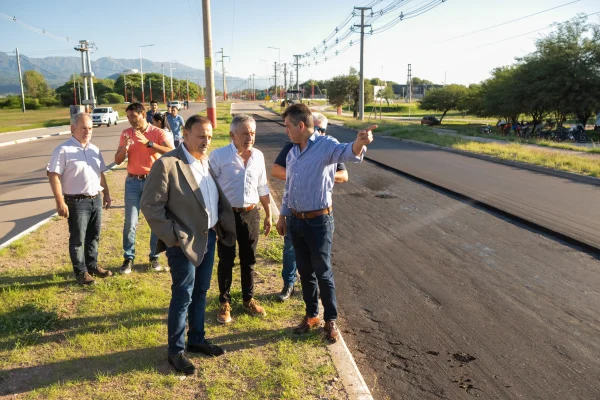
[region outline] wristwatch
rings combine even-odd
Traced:
[[[146,143],[146,147],[150,148],[154,146],[154,143],[151,141],[149,141]]]

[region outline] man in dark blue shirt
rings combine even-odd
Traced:
[[[154,115],[159,113],[158,110],[158,103],[156,100],[152,100],[150,103],[150,110],[146,112],[146,119],[148,123],[152,124]]]
[[[283,288],[277,299],[283,302],[287,300],[294,292],[294,287],[296,279],[296,259],[290,233],[288,231],[284,237],[282,277],[283,281]],[[289,152],[293,148],[294,143],[287,143],[282,149],[275,161],[271,171],[273,177],[285,181],[286,175],[286,159]],[[312,114],[315,131],[325,136],[328,123],[328,119],[323,114],[314,112]],[[335,183],[343,183],[348,181],[348,173],[343,163],[337,163],[334,179]]]

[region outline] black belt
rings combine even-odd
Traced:
[[[137,175],[129,173],[128,172],[128,177],[133,178],[140,180],[144,180],[146,179],[148,175],[147,174],[143,175]]]
[[[75,200],[80,199],[93,199],[97,197],[98,197],[99,194],[93,195],[94,196],[86,195],[82,195],[84,194],[78,195],[71,195],[65,194],[64,197],[66,199],[71,199]]]
[[[245,207],[240,208],[234,207],[232,207],[233,211],[236,212],[245,212],[253,210],[256,206],[256,204]]]

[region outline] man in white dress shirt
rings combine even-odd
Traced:
[[[95,283],[93,276],[104,278],[112,275],[112,272],[104,269],[98,265],[97,261],[102,212],[102,206],[108,207],[112,204],[104,173],[106,167],[102,156],[98,148],[90,142],[93,128],[92,120],[89,114],[81,113],[73,116],[71,120],[71,127],[72,137],[54,150],[47,168],[47,174],[55,199],[58,216],[68,218],[69,234],[69,252],[77,282],[81,285],[90,285]]]
[[[231,144],[215,150],[209,156],[210,166],[216,177],[219,184],[232,207],[235,217],[237,242],[239,249],[242,295],[244,309],[253,316],[266,316],[265,310],[254,297],[254,266],[256,262],[255,254],[260,232],[260,215],[258,206],[259,200],[265,211],[264,228],[266,237],[271,229],[270,193],[268,185],[264,157],[262,152],[253,147],[255,141],[256,123],[251,116],[240,114],[233,118],[230,128]],[[221,304],[217,316],[218,323],[231,323],[230,291],[232,280],[232,273],[236,252],[236,246],[227,246],[218,238],[217,249],[219,258],[218,269],[218,279],[220,294],[219,300]]]

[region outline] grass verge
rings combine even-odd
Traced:
[[[273,297],[281,289],[280,262],[283,240],[273,233],[258,242],[256,297],[267,308],[268,316],[262,319],[253,318],[243,313],[238,265],[234,270],[232,313],[234,321],[226,326],[217,323],[218,293],[215,267],[207,301],[207,336],[228,350],[227,354],[218,358],[192,357],[199,370],[198,376],[185,378],[173,372],[166,362],[167,318],[171,280],[168,273],[149,272],[146,256],[149,250],[150,230],[142,216],[137,231],[137,258],[133,273],[126,276],[118,275],[102,280],[92,287],[75,286],[68,255],[67,222],[57,218],[0,253],[0,397],[15,395],[35,399],[93,398],[102,399],[162,399],[166,398],[249,399],[289,399],[346,398],[319,331],[301,336],[293,335],[290,328],[303,314],[304,307],[299,292],[285,303],[276,302]],[[107,175],[114,207],[103,214],[99,264],[116,272],[122,260],[123,188],[126,171],[120,168]],[[229,105],[219,104],[218,112],[226,115]],[[161,255],[160,262],[165,265],[166,259]],[[220,125],[227,126],[224,117]]]

